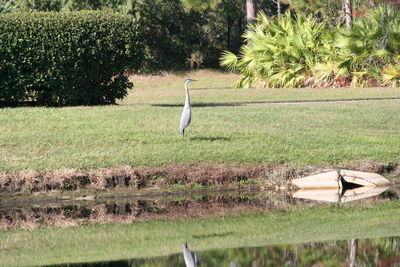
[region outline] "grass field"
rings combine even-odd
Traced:
[[[371,98],[400,97],[400,88],[317,88],[267,89],[236,89],[231,87],[239,77],[238,75],[214,71],[204,70],[195,72],[171,74],[160,76],[133,76],[132,80],[135,84],[133,91],[121,104],[125,105],[142,103],[163,104],[176,104],[183,105],[184,98],[183,82],[188,76],[198,81],[190,84],[192,99],[194,104],[221,103],[263,101],[286,101],[297,100],[346,99]]]
[[[208,249],[220,248],[264,246],[272,244],[292,244],[319,241],[340,240],[355,238],[369,238],[393,236],[399,236],[400,213],[397,211],[400,207],[398,201],[390,201],[373,206],[367,207],[332,205],[327,207],[297,208],[289,212],[263,213],[243,215],[232,217],[220,217],[211,219],[178,221],[167,221],[159,220],[147,222],[136,222],[129,224],[92,225],[64,228],[44,228],[36,230],[14,230],[0,232],[0,266],[45,265],[67,263],[106,261],[158,256],[181,252],[182,243],[188,241],[192,249],[198,251]]]
[[[0,172],[14,172],[29,169],[48,171],[63,168],[74,168],[85,169],[125,165],[140,166],[159,166],[172,163],[203,161],[225,163],[241,163],[252,164],[273,163],[278,164],[289,163],[295,166],[320,165],[333,167],[350,162],[373,160],[391,163],[400,163],[400,100],[393,100],[291,104],[232,105],[223,103],[246,101],[334,99],[400,97],[400,88],[288,89],[227,89],[237,79],[237,75],[208,71],[191,73],[158,77],[134,77],[138,85],[125,100],[114,106],[50,108],[32,107],[0,108]],[[193,120],[187,138],[183,139],[178,133],[179,119],[184,100],[183,79],[188,76],[198,79],[198,83],[192,83]]]

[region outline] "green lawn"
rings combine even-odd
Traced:
[[[137,87],[119,106],[49,108],[0,108],[0,172],[14,172],[27,169],[50,170],[65,168],[95,168],[124,165],[141,166],[158,166],[171,163],[201,161],[255,164],[264,163],[290,163],[296,166],[313,165],[337,166],[349,162],[372,160],[394,163],[400,162],[400,100],[314,103],[283,105],[212,105],[218,103],[234,101],[248,101],[326,99],[373,97],[400,97],[400,88],[290,89],[225,89],[236,79],[236,75],[208,71],[186,74],[201,81],[191,84],[194,89],[192,93],[193,117],[188,138],[182,139],[178,132],[179,120],[182,106],[176,104],[184,103],[184,92],[182,88],[183,76],[169,75],[163,77],[144,78],[136,77]]]
[[[105,261],[150,257],[180,253],[183,242],[188,241],[192,249],[196,251],[220,248],[264,246],[272,244],[292,244],[319,241],[336,240],[355,238],[369,238],[393,236],[399,236],[400,213],[398,212],[400,205],[398,201],[391,201],[368,207],[332,205],[327,207],[297,208],[292,211],[241,215],[232,217],[220,217],[211,219],[180,221],[165,221],[159,220],[147,222],[136,222],[129,224],[90,225],[65,228],[44,228],[36,230],[14,230],[0,232],[0,266],[39,265],[58,264],[63,263]]]
[[[133,76],[132,81],[136,84],[130,95],[120,103],[125,105],[142,103],[165,104],[184,104],[184,98],[183,81],[188,77],[199,80],[190,84],[191,92],[193,103],[221,103],[240,102],[263,101],[283,101],[302,100],[341,99],[374,98],[400,97],[400,88],[317,88],[267,89],[236,89],[231,87],[240,76],[234,74],[224,73],[213,71],[203,70],[201,71],[177,74],[173,74],[162,76]]]

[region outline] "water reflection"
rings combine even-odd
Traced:
[[[185,264],[188,267],[196,267],[198,263],[197,258],[197,254],[191,251],[190,251],[187,245],[187,243],[186,242],[183,246],[183,253]]]
[[[265,266],[399,266],[400,262],[400,237],[386,237],[388,238],[366,239],[356,240],[358,239],[335,241],[307,243],[303,244],[280,245],[261,247],[252,247],[221,249],[202,251],[196,252],[198,259],[201,263],[199,266],[225,266],[230,267],[235,266],[239,267],[246,266],[258,267]],[[120,266],[164,266],[168,267],[177,266],[196,266],[185,263],[186,259],[182,254],[175,254],[163,257],[146,259],[136,259],[121,261],[94,263],[78,264],[68,266]]]
[[[170,219],[206,218],[224,215],[232,215],[257,211],[270,211],[283,210],[298,205],[319,205],[324,202],[342,202],[357,201],[364,204],[372,204],[392,199],[399,199],[399,187],[387,188],[371,188],[362,187],[342,192],[335,190],[301,190],[293,194],[283,191],[258,191],[254,190],[195,194],[163,197],[125,197],[92,201],[73,201],[57,203],[25,204],[0,202],[0,230],[15,228],[35,228],[43,226],[70,226],[91,223],[104,223],[117,222],[128,223],[139,220]]]
[[[343,203],[348,202],[359,200],[372,197],[377,196],[389,189],[389,187],[357,187],[359,188],[347,189],[303,189],[299,190],[293,194],[294,198],[306,199],[318,201]]]
[[[139,220],[170,219],[204,218],[222,215],[232,215],[244,212],[267,210],[276,203],[276,197],[264,193],[259,191],[235,191],[233,192],[213,193],[163,197],[150,197],[111,199],[107,199],[102,201],[73,201],[69,202],[22,206],[10,205],[5,205],[0,202],[0,229],[19,228],[35,228],[48,225],[55,226],[70,226],[91,223],[104,223],[117,222],[128,223]],[[287,205],[293,205],[293,198],[289,196],[280,198],[282,203],[287,203]]]

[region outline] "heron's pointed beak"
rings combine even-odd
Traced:
[[[198,81],[193,79],[192,79],[192,81]]]

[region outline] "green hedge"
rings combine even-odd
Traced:
[[[143,60],[141,35],[137,24],[131,16],[100,11],[81,11],[77,12],[58,13],[52,12],[15,13],[0,15],[0,100],[7,103],[33,100],[45,105],[87,105],[113,103],[118,99],[122,99],[127,93],[128,88],[132,86],[125,74],[126,69],[132,69],[139,68]]]

